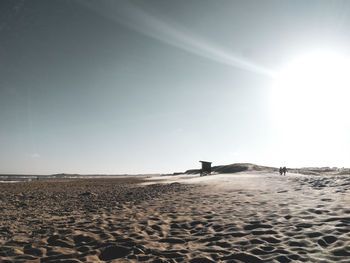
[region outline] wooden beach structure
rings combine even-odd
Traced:
[[[202,167],[200,172],[200,176],[202,176],[210,174],[212,170],[211,166],[212,162],[204,161],[198,161],[201,163]]]

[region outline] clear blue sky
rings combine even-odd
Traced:
[[[329,165],[350,166],[349,155],[350,142],[345,136],[336,141],[337,147],[332,148],[331,142],[336,134],[324,135],[310,145],[305,145],[307,138],[290,139],[294,132],[282,135],[276,125],[290,129],[288,119],[278,123],[271,114],[271,88],[274,82],[273,74],[298,55],[316,49],[333,49],[348,53],[350,26],[350,1],[234,1],[185,0],[115,1],[102,0],[88,1],[43,0],[33,1],[13,1],[3,0],[0,5],[0,173],[36,173],[40,174],[61,173],[163,173],[181,171],[199,166],[198,160],[210,160],[217,164],[244,162],[280,166]],[[321,155],[323,142],[330,145]],[[304,122],[300,129],[311,130]]]

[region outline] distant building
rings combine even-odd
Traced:
[[[211,166],[212,162],[202,161],[198,161],[201,163],[202,167],[200,172],[200,176],[203,176],[211,173],[212,169]]]

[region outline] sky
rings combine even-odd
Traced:
[[[350,42],[350,2],[346,1],[198,0],[135,0],[131,1],[93,0],[38,0],[34,1],[2,0],[0,4],[0,173],[29,174],[71,173],[98,174],[172,173],[199,167],[199,160],[213,161],[213,165],[247,162],[265,165],[294,167],[311,166],[327,166],[350,167],[350,124],[347,118],[348,78],[347,70]]]

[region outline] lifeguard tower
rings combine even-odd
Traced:
[[[210,174],[212,170],[211,167],[212,162],[204,161],[198,161],[201,163],[202,167],[200,172],[200,176],[204,176]]]

